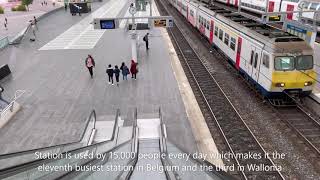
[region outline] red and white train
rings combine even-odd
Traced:
[[[309,0],[241,0],[241,4],[241,8],[246,10],[252,12],[259,14],[262,14],[266,12],[285,12],[303,10],[320,10],[320,3],[319,1]],[[237,7],[239,6],[239,2],[240,0],[216,0],[216,1],[229,5]],[[296,12],[295,14],[289,13],[288,15],[287,13],[287,18],[293,20],[291,19],[297,20],[298,15]],[[303,12],[302,17],[306,18],[313,19],[313,18],[314,13],[304,13]],[[207,0],[201,0],[205,2]]]
[[[209,41],[213,46],[218,48],[227,56],[229,60],[235,67],[249,82],[253,83],[262,94],[267,97],[276,97],[283,96],[285,91],[287,93],[297,94],[303,96],[310,94],[315,83],[316,75],[313,64],[313,49],[305,42],[297,37],[264,24],[259,23],[245,17],[237,13],[220,9],[215,6],[209,8],[206,4],[201,3],[197,1],[187,0],[169,0],[172,5],[186,18],[191,25],[199,30]]]

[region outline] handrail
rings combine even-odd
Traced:
[[[165,154],[167,155],[163,158],[161,158],[161,162],[163,166],[168,166],[172,167],[172,163],[171,162],[168,158],[167,145],[166,138],[165,125],[163,121],[161,109],[159,106],[159,110],[160,128],[160,141],[159,139],[160,147],[160,152]],[[181,179],[177,172],[173,171],[167,171],[165,167],[165,174],[167,179],[170,180],[174,180]]]
[[[0,180],[1,178],[1,177],[6,175],[7,174],[12,174],[12,172],[17,172],[14,174],[17,174],[26,170],[34,168],[39,166],[39,165],[48,163],[59,160],[66,157],[67,155],[67,153],[63,152],[60,158],[54,159],[39,159],[21,164],[6,168],[0,170]],[[114,140],[116,130],[115,130],[118,125],[118,118],[120,114],[119,108],[117,111],[115,124],[114,127],[112,135],[112,138],[109,140],[104,141],[94,144],[82,147],[68,151],[68,153],[70,153],[72,155],[76,153],[81,152],[85,150],[89,150],[101,145],[108,143]],[[96,112],[92,113],[95,114],[95,113]]]
[[[120,111],[118,108],[116,112],[115,122],[113,128],[112,136],[111,137],[110,141],[113,141],[114,139],[116,130],[118,126],[118,120],[120,115]]]
[[[235,180],[235,178],[228,174],[228,173],[217,167],[213,164],[206,160],[202,159],[196,159],[192,157],[194,156],[190,156],[189,158],[190,160],[195,162],[201,165],[210,166],[215,167],[212,169],[216,169],[218,171],[202,171],[211,177],[214,178],[216,178],[216,176],[220,177],[223,180]],[[171,142],[169,143],[173,144],[179,151],[184,152],[185,152],[184,150],[177,145]]]
[[[15,152],[6,154],[0,154],[0,160],[9,158],[14,156],[23,155],[33,152],[39,151],[52,149],[65,146],[73,145],[81,142],[87,130],[88,125],[92,117],[94,118],[94,126],[95,128],[96,118],[96,114],[95,110],[92,110],[86,121],[86,125],[85,129],[82,134],[80,140],[79,140],[75,142],[66,143],[50,146],[46,147],[38,148],[22,151]]]
[[[135,108],[134,115],[133,129],[134,133],[133,140],[133,146],[132,150],[135,154],[135,155],[134,159],[129,162],[128,164],[133,164],[133,168],[126,174],[125,179],[125,180],[129,180],[133,172],[138,161],[139,153],[139,139],[138,137],[139,133],[139,129],[137,125],[137,118],[138,120],[137,113],[137,108]],[[118,176],[120,177],[123,175]]]
[[[103,153],[101,154],[107,154],[107,155],[113,151],[114,151],[122,147],[131,141],[133,140],[131,139],[129,140],[128,140],[118,145]],[[57,178],[58,179],[72,179],[67,177],[70,176],[71,173],[84,173],[86,172],[82,171],[76,171],[76,172],[73,170],[74,171],[70,171],[63,175]],[[82,166],[85,165],[92,163],[95,161],[99,161],[98,162],[93,164],[97,164],[97,163],[101,162],[101,159],[99,159],[95,157],[95,158],[91,160],[84,164],[82,164]],[[106,159],[108,159],[107,157]]]

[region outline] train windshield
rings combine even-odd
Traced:
[[[294,70],[294,57],[287,56],[285,57],[276,57],[275,60],[275,70],[283,71],[290,70]]]
[[[298,56],[296,59],[296,69],[299,70],[305,70],[312,69],[313,67],[313,56],[309,55],[304,55],[306,56]]]
[[[313,56],[309,55],[304,55],[300,56],[296,56],[296,57],[291,56],[275,57],[275,70],[282,71],[299,70],[306,70],[313,69]]]

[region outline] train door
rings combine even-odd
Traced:
[[[268,8],[269,6],[268,11],[269,12],[274,12],[274,10],[275,2],[273,1],[269,1]]]
[[[187,4],[186,9],[187,13],[186,11],[187,15],[186,13],[186,19],[189,20],[189,6]]]
[[[250,77],[254,76],[253,75],[253,67],[254,57],[256,49],[254,46],[251,46],[249,60],[248,64],[248,68],[247,72]]]
[[[287,7],[286,11],[289,12],[290,11],[294,11],[294,5],[288,4],[287,3]],[[291,19],[293,19],[293,13],[288,13],[287,15],[287,19],[293,20]]]
[[[240,69],[240,64],[241,56],[242,42],[242,38],[240,37],[238,37],[237,51],[236,56],[236,67],[239,71]]]
[[[234,4],[236,8],[237,6],[238,8],[238,0],[235,0]]]
[[[252,67],[253,67],[252,70],[252,77],[257,83],[258,81],[259,76],[260,62],[260,58],[259,51],[257,48],[254,54],[253,62]]]
[[[214,21],[213,20],[209,21],[211,22],[210,25],[210,36],[209,41],[210,39],[210,44],[214,43],[213,42],[213,33],[214,25]]]

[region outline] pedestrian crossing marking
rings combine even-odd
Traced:
[[[92,49],[97,43],[101,38],[106,30],[94,30],[92,23],[94,18],[113,17],[118,14],[128,1],[126,0],[111,0],[95,11],[73,26],[39,49],[40,50],[48,50],[71,49]]]

